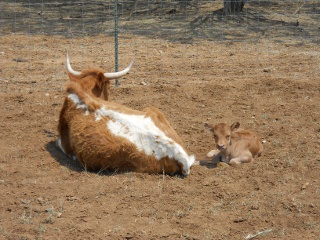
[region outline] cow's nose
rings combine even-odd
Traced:
[[[224,144],[218,144],[217,147],[219,149],[224,149]]]
[[[190,169],[186,170],[183,169],[182,171],[182,175],[185,177],[189,175],[190,173]]]

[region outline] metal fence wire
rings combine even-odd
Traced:
[[[241,42],[244,47],[241,51],[256,52],[273,50],[269,47],[260,48],[254,47],[256,43],[266,39],[270,42],[276,43],[293,42],[297,44],[320,44],[320,0],[247,0],[241,12],[225,15],[223,11],[223,0],[117,0],[118,16],[118,27],[119,41],[121,54],[130,54],[124,58],[133,58],[135,53],[125,49],[128,45],[131,49],[144,44],[136,40],[133,36],[158,40],[159,45],[170,43],[185,44],[187,49],[194,44],[199,44],[203,41],[210,41],[227,44]],[[0,52],[1,62],[13,61],[8,71],[15,72],[11,74],[1,74],[0,91],[14,91],[9,87],[10,83],[20,82],[23,86],[25,78],[31,80],[30,71],[52,56],[47,55],[48,49],[57,49],[55,57],[62,57],[59,50],[67,48],[72,51],[78,51],[94,55],[92,48],[98,47],[110,55],[115,55],[113,37],[115,33],[114,25],[115,19],[115,1],[101,0],[92,1],[70,0],[0,0],[0,33],[1,41]],[[47,44],[43,38],[40,44],[32,37],[45,36],[65,39],[63,43]],[[181,69],[188,60],[188,53],[182,53],[172,61],[174,66]],[[159,55],[159,66],[153,73],[157,79],[164,78],[161,66],[161,55]],[[5,42],[8,36],[14,37],[14,41],[9,45]],[[129,62],[123,60],[121,55],[119,68],[123,67]],[[105,65],[106,60],[101,57],[97,64]],[[38,57],[30,56],[27,52],[38,52]],[[146,59],[151,55],[153,51],[145,50]],[[108,59],[107,65],[115,64],[113,59]],[[22,61],[26,61],[24,67],[20,68]],[[218,47],[209,51],[220,51]],[[56,73],[55,77],[59,78],[63,76]],[[49,89],[58,89],[62,86],[57,86]],[[226,64],[224,68],[229,69],[230,65]],[[49,88],[45,83],[42,88]],[[141,60],[138,64],[143,64]],[[46,70],[45,65],[42,70]]]
[[[192,0],[138,0],[124,1],[118,0],[119,32],[158,37],[172,41],[189,42],[194,38],[205,38],[216,41],[222,41],[235,37],[239,40],[244,40],[248,38],[258,38],[262,36],[272,38],[282,38],[286,36],[293,36],[310,41],[319,41],[319,0],[287,0],[283,1],[275,0],[247,0],[242,12],[225,17],[222,10],[223,6],[223,0],[210,1]],[[29,34],[35,34],[62,35],[70,37],[81,36],[91,36],[97,34],[114,34],[114,1],[81,1],[45,0],[1,0],[0,7],[1,35],[16,33]]]

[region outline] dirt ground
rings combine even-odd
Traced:
[[[196,155],[197,160],[202,160],[201,165],[193,167],[188,177],[131,173],[101,173],[87,172],[76,162],[66,157],[55,145],[59,112],[66,94],[64,88],[68,80],[65,68],[65,48],[70,52],[72,67],[76,70],[92,67],[101,67],[107,71],[113,71],[113,37],[102,35],[77,38],[54,35],[43,35],[10,34],[1,36],[0,64],[0,239],[198,239],[320,239],[320,155],[320,48],[317,42],[287,37],[280,41],[269,38],[261,38],[257,41],[215,41],[193,38],[189,41],[171,41],[147,36],[121,35],[119,61],[121,70],[135,57],[135,63],[129,74],[120,80],[119,87],[112,86],[111,100],[139,110],[149,106],[156,106],[162,111],[184,141],[188,152]],[[243,127],[256,131],[264,143],[264,154],[252,163],[237,167],[217,167],[204,157],[213,147],[213,139],[203,125],[206,122],[225,122],[230,124],[238,120]]]
[[[230,53],[229,45],[203,41],[199,44],[188,45],[165,42],[161,45],[155,44],[156,40],[135,37],[136,41],[143,44],[136,45],[134,50],[129,48],[122,55],[124,66],[129,63],[134,52],[135,64],[130,74],[120,80],[119,87],[112,87],[112,100],[137,109],[152,105],[160,108],[185,141],[189,153],[194,153],[198,160],[205,160],[205,154],[213,148],[213,139],[203,126],[204,122],[227,122],[240,121],[243,127],[256,131],[264,141],[264,154],[254,162],[240,167],[219,168],[207,161],[191,169],[191,175],[186,178],[134,173],[106,173],[100,174],[84,171],[79,164],[63,155],[56,147],[58,115],[65,95],[63,87],[68,81],[64,66],[66,52],[60,46],[74,46],[83,45],[87,47],[85,54],[73,47],[70,57],[75,70],[97,65],[112,68],[111,64],[94,56],[107,50],[99,42],[112,39],[101,36],[78,39],[67,39],[62,37],[10,35],[2,38],[4,48],[1,72],[4,79],[1,83],[1,101],[0,212],[0,237],[4,239],[244,239],[262,233],[255,238],[268,239],[319,239],[320,232],[319,191],[320,98],[319,69],[319,46],[311,44],[300,45],[263,42],[251,47],[261,51],[242,51],[243,43],[236,43],[232,46],[238,51]],[[181,59],[171,60],[180,53],[191,57],[181,65]],[[24,48],[30,41],[38,46],[47,45],[52,48]],[[159,47],[151,50],[158,54],[151,55],[145,46]],[[152,72],[159,73],[160,67],[162,76],[153,78]],[[122,41],[130,46],[130,37]],[[210,48],[220,49],[209,53]],[[232,63],[232,69],[227,68],[228,63]],[[263,51],[267,47],[273,51]],[[159,67],[159,55],[162,63]]]

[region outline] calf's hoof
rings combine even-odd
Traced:
[[[206,157],[210,159],[217,155],[220,151],[218,150],[212,150],[206,154]]]
[[[219,162],[218,164],[217,162],[217,167],[226,168],[226,167],[230,167],[229,164],[228,164],[224,162]]]

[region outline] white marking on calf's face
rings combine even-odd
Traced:
[[[230,127],[225,124],[218,124],[210,131],[212,131],[215,141],[217,149],[218,149],[221,151],[225,150],[230,142],[230,136],[231,134]]]

